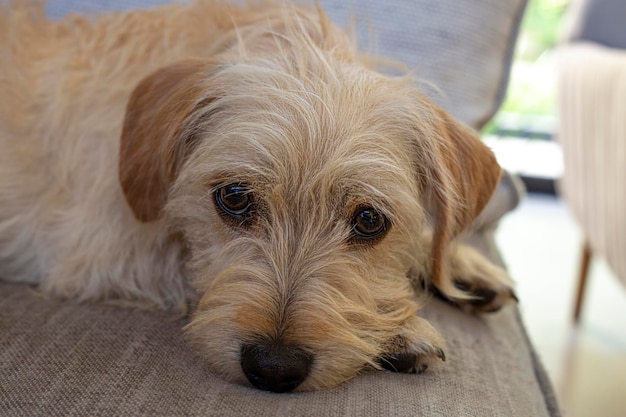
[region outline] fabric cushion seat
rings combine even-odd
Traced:
[[[79,304],[41,298],[30,287],[0,283],[0,416],[62,416],[164,415],[207,416],[429,416],[548,416],[557,409],[548,381],[529,344],[515,308],[507,308],[498,313],[482,317],[469,316],[434,298],[423,313],[447,339],[447,361],[441,369],[418,375],[398,374],[385,371],[370,371],[334,389],[316,392],[291,394],[274,394],[228,383],[206,371],[201,362],[184,344],[182,328],[187,321],[165,313],[145,312],[104,304]]]

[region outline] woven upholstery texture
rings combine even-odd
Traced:
[[[0,283],[0,416],[107,416],[122,415],[251,416],[259,417],[292,416],[475,416],[540,417],[550,415],[548,403],[536,374],[536,364],[514,307],[482,318],[467,315],[434,299],[424,313],[448,340],[447,362],[440,370],[419,375],[410,375],[371,371],[334,389],[304,394],[273,394],[227,383],[208,372],[184,344],[181,330],[186,321],[164,313],[144,312],[103,304],[83,304],[43,299],[24,286]]]

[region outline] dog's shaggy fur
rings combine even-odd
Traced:
[[[430,324],[417,316],[421,293],[433,289],[468,311],[492,311],[515,299],[507,275],[470,248],[450,243],[480,213],[498,181],[500,170],[489,150],[469,131],[416,91],[411,77],[389,78],[369,68],[372,59],[359,53],[350,37],[331,23],[320,9],[266,3],[235,6],[209,0],[95,17],[70,16],[57,23],[44,18],[40,7],[15,0],[0,6],[0,277],[7,280],[37,284],[44,294],[81,300],[122,299],[157,308],[194,309],[185,335],[210,368],[229,380],[275,391],[312,390],[337,386],[370,365],[417,373],[444,360],[444,340]]]

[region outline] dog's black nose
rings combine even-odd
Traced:
[[[279,393],[292,391],[302,383],[307,376],[313,361],[313,355],[298,347],[271,343],[262,343],[258,344],[246,344],[241,347],[241,366],[244,373],[251,384],[260,389]]]

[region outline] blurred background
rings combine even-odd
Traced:
[[[563,169],[563,163],[560,148],[555,139],[556,124],[556,108],[555,51],[563,35],[570,0],[529,0],[516,47],[516,53],[511,72],[509,85],[506,98],[499,112],[486,127],[483,132],[484,138],[498,155],[500,163],[508,170],[521,175],[529,190],[554,194],[554,180],[561,176]]]
[[[511,274],[517,281],[522,313],[530,335],[551,377],[565,416],[626,417],[626,293],[625,288],[626,236],[624,232],[626,163],[626,10],[626,0],[530,0],[523,21],[506,100],[499,113],[481,133],[504,167],[522,178],[528,190],[528,197],[501,221],[496,238]],[[578,317],[574,318],[577,300],[580,299]]]

